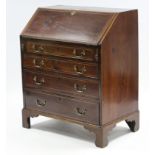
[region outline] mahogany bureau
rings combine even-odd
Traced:
[[[54,7],[40,8],[39,7],[23,31],[20,36],[21,48],[22,72],[24,107],[22,111],[23,127],[30,128],[30,117],[34,117],[40,115],[62,120],[83,125],[87,129],[95,133],[96,137],[95,145],[99,147],[105,147],[108,142],[108,132],[119,122],[125,120],[131,131],[134,132],[138,130],[139,126],[138,93],[138,19],[137,10],[108,9],[100,8],[86,8],[74,7],[52,6]]]

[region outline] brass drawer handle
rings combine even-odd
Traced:
[[[40,79],[40,81],[38,81],[37,76],[34,76],[33,79],[34,83],[39,86],[43,84],[44,82],[45,84],[45,79],[43,78]]]
[[[83,108],[76,107],[75,110],[75,114],[80,115],[78,116],[82,116],[86,115],[87,109]]]
[[[84,74],[82,73],[86,72],[86,67],[85,66],[81,67],[81,68],[76,65],[74,65],[74,71],[78,74]]]
[[[41,68],[44,64],[44,60],[42,60],[38,63],[40,64],[37,64],[37,60],[35,59],[33,59],[33,61],[34,67],[39,68]]]
[[[84,85],[81,87],[77,84],[75,82],[74,86],[74,90],[77,92],[82,93],[85,91],[86,91],[86,85]]]
[[[85,50],[81,50],[83,51],[79,52],[79,55],[76,49],[73,50],[73,55],[78,58],[81,58],[85,56],[86,54]]]
[[[44,52],[44,47],[40,45],[40,46],[37,47],[35,44],[32,44],[32,46],[33,52],[38,53]]]
[[[43,102],[38,99],[36,101],[36,105],[40,107],[41,107],[45,106],[47,102],[46,101],[46,100]]]

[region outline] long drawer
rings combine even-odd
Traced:
[[[81,102],[77,100],[74,100],[60,96],[56,95],[47,95],[39,93],[29,92],[25,92],[25,105],[27,109],[31,109],[36,110],[41,112],[45,112],[50,114],[54,114],[70,118],[84,122],[95,124],[99,124],[99,105],[95,103],[87,102]]]
[[[98,61],[98,51],[96,47],[91,47],[73,46],[69,46],[71,45],[66,46],[61,44],[57,45],[58,44],[54,44],[48,41],[34,40],[27,40],[23,43],[22,48],[23,48],[25,52],[30,53],[35,53],[45,55],[57,56],[59,57],[70,58],[83,60],[94,61]]]
[[[98,67],[97,63],[89,63],[69,60],[65,60],[52,58],[45,56],[40,56],[32,54],[24,54],[23,57],[23,67],[26,68],[34,69],[34,70],[38,69],[47,71],[52,72],[58,72],[72,75],[88,77],[93,78],[98,78]]]
[[[41,73],[35,72],[33,72],[25,70],[23,73],[24,87],[29,88],[38,88],[38,90],[44,90],[49,91],[49,92],[53,90],[58,92],[60,93],[64,93],[70,95],[72,94],[75,95],[93,98],[98,98],[99,96],[99,84],[97,80],[74,78],[65,77],[61,75],[46,75]]]

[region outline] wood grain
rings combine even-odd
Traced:
[[[137,10],[127,10],[105,9],[96,11],[90,9],[82,10],[71,8],[69,10],[56,7],[57,8],[42,8],[38,9],[20,36],[22,71],[23,99],[24,103],[22,113],[22,117],[23,127],[27,128],[31,128],[30,117],[35,117],[40,115],[83,125],[87,129],[95,134],[96,138],[95,143],[97,147],[105,147],[108,143],[108,135],[110,130],[120,121],[125,121],[132,132],[138,131],[139,127],[138,91],[138,14]]]

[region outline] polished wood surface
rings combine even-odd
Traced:
[[[81,102],[77,100],[75,100],[58,95],[49,95],[41,93],[29,92],[25,92],[25,98],[26,108],[29,109],[33,109],[38,111],[45,112],[53,114],[58,114],[65,117],[70,118],[84,122],[86,122],[98,125],[99,123],[99,105],[95,103],[91,102]]]
[[[25,39],[24,42],[24,50],[29,53],[33,53],[43,55],[47,55],[47,56],[51,55],[52,56],[56,56],[64,58],[71,58],[76,60],[78,59],[83,60],[94,61],[98,61],[98,51],[97,47],[91,46],[81,46],[70,44],[56,43],[49,41],[40,40],[36,39]]]
[[[101,87],[102,99],[105,103],[102,103],[102,124],[104,124],[123,115],[133,112],[138,111],[138,38],[137,11],[131,11],[130,12],[126,12],[119,15],[113,26],[110,31],[107,35],[101,47],[101,79],[102,83]]]
[[[99,147],[105,147],[108,143],[108,133],[119,121],[125,121],[132,132],[138,131],[139,127],[138,90],[138,17],[137,10],[118,10],[112,9],[105,11],[100,10],[95,12],[94,10],[86,9],[86,11],[78,9],[54,8],[44,8],[38,9],[20,36],[21,46],[22,72],[24,103],[24,107],[22,111],[23,127],[27,128],[31,128],[30,117],[36,117],[40,115],[71,122],[83,125],[87,129],[96,135],[95,145]]]
[[[79,11],[59,10],[55,10],[43,8],[39,8],[34,15],[32,19],[22,33],[23,37],[24,36],[39,38],[43,38],[51,40],[63,41],[67,42],[82,43],[86,44],[97,45],[101,37],[104,33],[105,32],[108,25],[109,24],[110,24],[113,19],[114,15],[113,13],[107,13],[99,12],[101,13],[96,12],[96,13],[91,12]]]
[[[65,94],[73,94],[79,96],[85,96],[89,97],[98,98],[99,96],[99,86],[98,81],[89,79],[90,80],[84,80],[72,78],[68,78],[64,76],[62,77],[61,75],[57,76],[49,75],[33,72],[28,71],[24,71],[23,74],[24,87],[29,88],[37,88],[41,90],[44,89],[45,91],[45,89],[50,92],[53,88],[54,90],[55,91],[62,92]]]
[[[45,71],[51,72],[52,75],[54,73],[52,72],[57,72],[66,74],[86,77],[94,78],[98,79],[98,64],[96,63],[85,62],[81,63],[81,61],[77,61],[57,59],[47,56],[33,55],[28,54],[24,54],[23,63],[24,68],[29,69],[36,71],[38,69]]]

